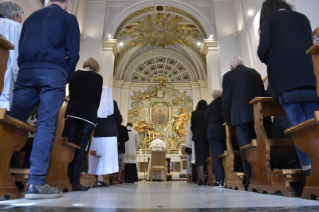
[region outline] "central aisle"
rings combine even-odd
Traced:
[[[133,209],[185,209],[214,208],[218,211],[243,211],[249,209],[249,211],[268,211],[285,209],[285,211],[319,211],[319,201],[308,200],[304,200],[300,198],[289,198],[280,196],[263,194],[241,191],[236,191],[228,189],[205,186],[198,186],[195,184],[191,184],[184,182],[140,182],[136,184],[113,185],[107,188],[97,188],[91,189],[87,192],[76,192],[64,193],[62,198],[49,200],[44,200],[28,201],[24,199],[7,201],[0,201],[0,212],[6,209],[14,211],[73,211],[106,211],[105,209],[117,208],[121,211],[136,211]],[[285,207],[294,207],[289,210]]]

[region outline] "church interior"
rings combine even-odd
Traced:
[[[225,124],[225,150],[219,156],[223,168],[225,180],[223,186],[212,186],[216,181],[212,152],[207,149],[208,156],[205,160],[204,171],[206,186],[198,186],[200,172],[197,166],[189,164],[186,142],[193,112],[201,99],[211,104],[213,90],[223,88],[223,76],[231,70],[229,61],[236,56],[243,58],[246,66],[254,69],[260,74],[266,91],[268,85],[267,66],[259,60],[257,53],[260,38],[259,29],[259,22],[263,0],[73,0],[67,11],[77,17],[80,30],[80,57],[75,70],[80,70],[84,61],[90,57],[96,59],[100,65],[100,74],[103,78],[103,85],[112,89],[112,94],[123,119],[123,125],[132,124],[132,128],[137,132],[137,147],[134,151],[138,182],[123,184],[126,168],[120,173],[104,175],[102,180],[110,185],[104,188],[96,187],[96,176],[88,173],[88,156],[99,157],[97,152],[87,149],[81,174],[81,184],[89,188],[86,192],[72,191],[67,172],[78,146],[69,142],[63,135],[64,120],[68,99],[65,99],[58,115],[56,135],[51,155],[51,162],[45,182],[64,191],[61,197],[56,199],[26,200],[24,196],[30,173],[28,160],[32,146],[32,141],[37,129],[37,115],[35,109],[26,123],[15,119],[6,114],[5,109],[0,108],[0,211],[144,211],[155,210],[178,211],[319,211],[319,159],[318,155],[319,147],[319,111],[315,112],[314,118],[288,129],[286,133],[292,133],[293,139],[271,139],[267,137],[262,121],[268,117],[285,116],[284,110],[270,98],[254,98],[251,102],[254,112],[256,138],[249,144],[239,147],[236,138],[236,132],[230,124]],[[294,189],[294,183],[302,182],[302,168],[273,168],[274,154],[297,152],[293,142],[310,156],[312,170],[302,194],[298,195]],[[319,27],[317,12],[319,1],[311,0],[286,0],[294,6],[296,11],[307,16],[310,22],[312,31]],[[48,0],[10,0],[19,4],[24,10],[23,19],[24,21],[34,12],[47,6]],[[248,188],[244,183],[249,181],[241,164],[241,154],[244,150],[248,162],[251,164],[253,174]],[[310,52],[313,58],[315,72],[319,74],[319,46],[317,42]],[[159,165],[151,166],[156,163],[156,158],[161,158],[165,175],[161,176]],[[13,48],[0,39],[1,52]],[[155,144],[155,140],[162,140],[165,148],[161,149]],[[164,155],[156,155],[153,148],[157,147]],[[6,63],[1,59],[1,72]],[[66,85],[66,98],[70,88]],[[193,169],[189,175],[189,167]],[[159,172],[156,178],[154,172]]]

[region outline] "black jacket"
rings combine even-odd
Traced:
[[[118,145],[118,152],[125,154],[125,141],[126,143],[129,139],[129,137],[128,132],[126,127],[122,125],[118,125],[118,140],[117,138]]]
[[[223,125],[225,122],[223,115],[222,106],[222,98],[220,97],[211,102],[207,107],[206,111],[205,122],[207,129],[207,138],[209,139],[215,137],[221,137],[225,138],[226,136],[225,126]]]
[[[286,91],[293,90],[302,87],[309,87],[314,90],[316,87],[316,81],[311,56],[306,54],[307,49],[313,45],[312,38],[312,32],[310,23],[306,16],[294,11],[278,11],[263,22],[261,28],[260,41],[258,49],[258,55],[261,61],[267,65],[268,77],[272,94],[276,98]]]
[[[265,93],[264,87],[261,76],[256,70],[240,65],[235,68],[235,69],[224,74],[223,79],[222,85],[223,91],[222,97],[223,105],[223,114],[226,122],[230,123],[234,126],[242,123],[249,122],[254,120],[253,111],[253,106],[248,103],[255,97],[264,97]]]
[[[51,4],[51,5],[38,10],[33,13],[24,21],[19,43],[19,51],[18,64],[20,69],[41,68],[46,68],[55,69],[61,71],[68,80],[69,81],[76,67],[76,65],[79,59],[80,33],[79,26],[76,17],[55,4]]]
[[[191,121],[191,129],[193,134],[192,139],[195,142],[208,142],[207,139],[207,130],[205,124],[205,110],[198,110],[198,109],[192,112]]]
[[[99,107],[101,96],[102,90],[103,80],[102,76],[92,71],[85,71],[79,70],[74,73],[71,78],[69,85],[70,100],[67,106],[66,112],[65,116],[70,115],[79,117],[84,119],[90,121],[95,124],[97,121],[97,111]]]
[[[97,121],[97,125],[94,131],[94,137],[116,137],[118,136],[118,132],[117,127],[122,121],[122,117],[121,115],[116,101],[114,101],[114,113],[106,118],[98,118]]]

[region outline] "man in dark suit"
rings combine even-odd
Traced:
[[[79,26],[76,17],[66,11],[73,0],[51,0],[52,4],[31,14],[26,20],[23,25],[19,45],[19,52],[18,63],[20,70],[16,81],[10,115],[23,121],[26,121],[37,103],[40,102],[38,109],[37,131],[34,138],[32,150],[30,158],[31,163],[29,181],[25,197],[27,199],[56,198],[60,197],[63,193],[59,189],[51,187],[45,183],[45,179],[50,163],[50,157],[52,148],[55,138],[56,125],[58,114],[65,97],[65,87],[74,71],[79,58],[79,51],[80,35]]]
[[[223,98],[223,114],[226,122],[231,123],[234,128],[236,132],[240,147],[250,143],[252,139],[257,138],[254,129],[254,123],[253,106],[248,103],[255,97],[263,97],[265,93],[263,82],[260,74],[256,70],[246,67],[242,58],[238,57],[234,57],[231,61],[231,69],[228,73],[224,74],[222,83],[223,91],[222,100]],[[247,161],[245,156],[245,152],[241,149],[241,155],[243,166],[244,171],[248,179],[248,183],[251,176],[251,166]]]
[[[218,156],[222,154],[226,147],[225,138],[226,140],[226,132],[224,124],[225,122],[223,115],[222,106],[222,89],[215,89],[212,94],[214,100],[207,106],[205,118],[205,122],[207,129],[207,137],[211,151],[214,165],[214,173],[216,178],[216,182],[212,186],[222,186],[224,181],[223,170],[222,164]]]

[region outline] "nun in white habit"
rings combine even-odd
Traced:
[[[97,182],[97,187],[104,187],[108,186],[103,180],[103,175],[119,172],[117,142],[117,135],[118,137],[117,127],[122,121],[122,117],[118,108],[116,101],[113,101],[112,96],[112,89],[107,86],[103,87],[100,105],[98,111],[98,118],[97,125],[94,132],[94,137],[92,137],[91,145],[89,151],[96,151],[96,155],[89,154],[89,167],[88,174],[98,175]]]

